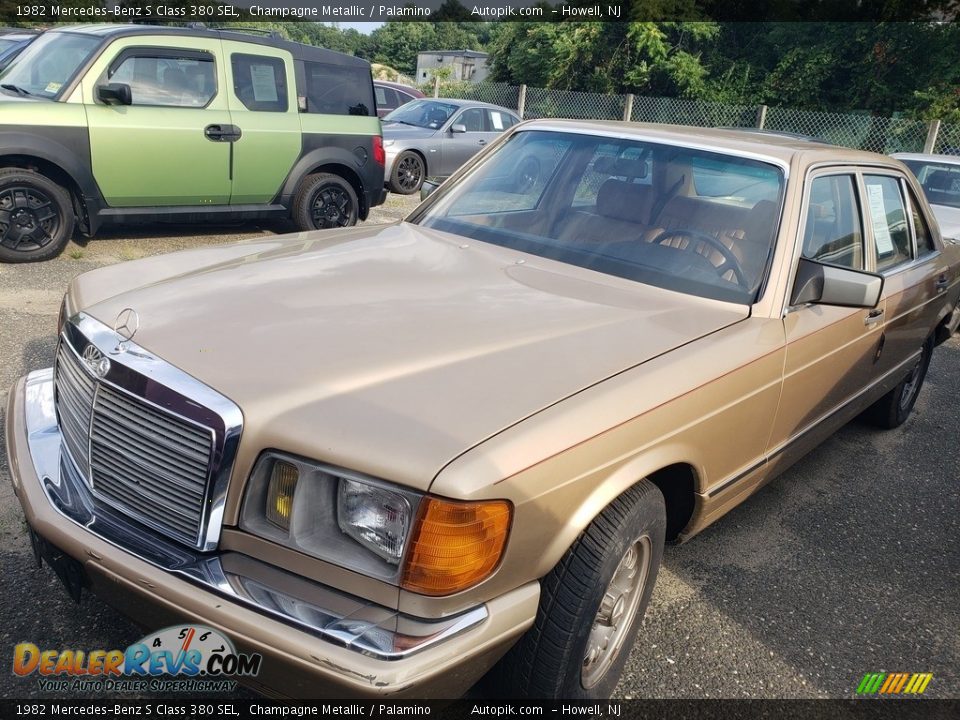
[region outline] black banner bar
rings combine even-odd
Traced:
[[[265,718],[430,718],[434,720],[477,720],[481,718],[524,718],[628,720],[666,719],[674,720],[936,720],[960,717],[960,700],[915,699],[823,700],[618,700],[585,702],[569,701],[508,701],[462,700],[446,702],[328,700],[318,701],[230,700],[173,698],[165,700],[0,700],[0,718],[36,718],[81,717],[118,718],[141,717],[164,718],[217,718],[223,720],[253,720]]]
[[[923,2],[889,2],[882,0],[774,0],[759,3],[742,0],[692,0],[688,2],[650,2],[643,0],[272,0],[83,0],[50,1],[0,0],[0,24],[79,22],[126,22],[155,23],[196,21],[214,24],[249,21],[294,22],[383,22],[396,21],[463,22],[509,21],[517,22],[597,21],[604,22],[647,21],[905,21],[955,21],[958,8],[957,0],[927,0]]]

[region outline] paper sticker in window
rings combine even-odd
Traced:
[[[491,111],[490,115],[493,125],[494,129],[499,131],[504,129],[503,119],[501,113],[495,111]]]
[[[252,64],[250,67],[251,79],[255,101],[260,102],[278,102],[278,97],[274,69],[271,65],[259,64]]]
[[[889,255],[895,251],[887,220],[883,196],[883,186],[867,184],[870,215],[878,255]]]

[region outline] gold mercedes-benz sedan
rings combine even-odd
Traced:
[[[432,194],[402,223],[267,238],[146,259],[84,273],[70,284],[62,309],[55,368],[30,373],[10,393],[6,437],[13,481],[36,547],[76,594],[88,589],[153,629],[179,622],[211,627],[263,661],[250,682],[262,690],[296,696],[457,696],[490,671],[496,692],[515,697],[606,697],[613,692],[654,586],[665,540],[686,540],[708,526],[857,414],[866,413],[882,428],[901,426],[914,406],[934,350],[960,323],[960,247],[944,242],[916,180],[898,160],[785,136],[652,125],[542,120],[516,125]]]

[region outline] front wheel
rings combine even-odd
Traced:
[[[496,669],[496,692],[505,692],[511,697],[590,699],[611,697],[636,637],[653,588],[663,554],[666,520],[663,496],[655,485],[645,480],[627,490],[594,519],[554,569],[541,581],[541,599],[534,625],[508,653]]]
[[[32,170],[19,168],[0,169],[0,262],[30,262],[52,259],[61,253],[71,238],[74,230],[75,218],[69,192],[45,176]]]
[[[934,344],[932,336],[923,345],[921,353],[908,375],[892,390],[871,406],[865,413],[866,417],[874,424],[885,429],[892,429],[900,426],[907,420],[915,405],[926,376],[931,359]]]
[[[358,221],[358,200],[356,192],[350,183],[338,175],[327,173],[319,173],[308,176],[301,184],[294,202],[293,219],[300,230],[326,229],[353,226]]]

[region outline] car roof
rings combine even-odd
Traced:
[[[409,91],[421,92],[418,88],[401,83],[391,81],[375,79],[374,82],[375,85],[380,85],[400,90]]]
[[[960,156],[947,154],[919,153],[894,153],[890,156],[902,160],[914,160],[932,162],[955,165],[960,165]]]
[[[219,28],[208,28],[204,26],[179,27],[156,25],[120,24],[88,24],[57,27],[47,32],[62,32],[89,35],[102,38],[124,37],[146,35],[164,35],[205,38],[218,37],[222,39],[285,49],[299,60],[328,62],[339,65],[370,66],[368,61],[358,57],[320,47],[287,40],[274,31],[263,34],[248,32],[241,29]]]
[[[505,111],[513,115],[517,114],[515,110],[494,104],[481,101],[458,98],[432,97],[424,97],[423,100],[431,100],[456,105],[459,107],[481,107]]]
[[[827,162],[855,163],[875,165],[899,166],[898,162],[886,155],[815,142],[775,133],[760,133],[735,129],[706,128],[689,126],[634,122],[542,119],[530,121],[519,127],[522,131],[538,128],[589,134],[594,133],[616,137],[633,138],[719,151],[734,154],[761,156],[788,165],[800,156],[808,164]]]

